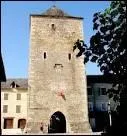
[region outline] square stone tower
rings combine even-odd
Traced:
[[[78,39],[83,39],[83,18],[71,16],[65,13],[60,9],[54,6],[53,6],[44,13],[40,15],[30,15],[30,43],[29,66],[28,91],[28,110],[27,127],[30,132],[39,132],[41,122],[43,125],[43,132],[45,133],[49,132],[50,133],[81,133],[90,131],[90,127],[88,119],[88,112],[87,95],[85,70],[82,57],[76,59],[76,53],[73,52],[73,48],[74,42]]]

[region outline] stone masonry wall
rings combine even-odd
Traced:
[[[85,71],[82,57],[78,58],[75,57],[75,53],[73,53],[73,48],[74,42],[78,39],[83,39],[83,22],[81,19],[61,18],[55,18],[35,16],[31,16],[30,41],[29,67],[28,94],[29,94],[28,101],[28,120],[27,127],[31,129],[31,132],[35,132],[39,131],[40,122],[43,122],[45,126],[45,132],[47,131],[47,127],[51,116],[54,112],[59,111],[63,113],[66,119],[67,127],[67,132],[85,132],[89,131],[88,114],[87,101],[86,80]],[[58,95],[59,91],[63,91],[64,95],[65,95],[65,99]],[[68,54],[71,53],[71,60],[68,59]],[[46,57],[44,60],[44,51],[46,53]]]

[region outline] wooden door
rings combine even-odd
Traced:
[[[13,128],[13,119],[6,118],[8,119],[4,119],[4,129],[8,129]]]
[[[18,128],[25,128],[26,122],[26,120],[24,119],[19,119],[18,122]]]

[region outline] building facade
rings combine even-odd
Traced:
[[[1,94],[1,113],[2,111],[1,118],[1,129],[11,129],[11,128],[15,129],[20,128],[24,128],[26,124],[27,116],[27,95],[28,91],[27,86],[27,80],[23,79],[8,79],[6,83],[2,83]]]
[[[13,128],[14,129],[25,127],[27,120],[27,108],[28,84],[28,80],[26,79],[7,79],[7,81],[6,83],[2,83],[1,96],[1,129]],[[97,76],[92,76],[88,75],[87,78],[87,86],[88,102],[89,120],[91,127],[93,131],[102,131],[107,124],[109,124],[108,105],[109,100],[108,97],[105,92],[106,91],[110,88],[112,87],[112,81],[109,77],[107,81],[106,77],[104,80],[103,76],[95,75]],[[117,105],[111,100],[111,106],[110,104],[111,111],[114,111]],[[11,84],[14,82],[16,84]],[[10,123],[6,123],[10,121]]]
[[[54,6],[53,6],[44,13],[40,15],[30,15],[30,43],[29,66],[28,89],[28,112],[27,127],[30,132],[40,132],[40,124],[43,123],[43,132],[45,133],[49,132],[54,133],[80,133],[87,132],[91,131],[88,118],[87,97],[87,90],[86,81],[85,68],[83,62],[83,57],[77,58],[76,55],[77,52],[73,53],[73,47],[75,42],[78,38],[83,40],[83,18],[79,17],[74,17],[69,15],[65,13],[60,9]],[[58,124],[56,117],[60,120]]]
[[[113,118],[112,120],[111,113],[115,111],[119,103],[114,102],[113,98],[111,98],[109,99],[107,92],[109,88],[110,89],[112,88],[112,84],[113,78],[110,76],[93,75],[89,75],[88,77],[87,75],[87,84],[88,98],[89,116],[89,120],[93,131],[101,131],[105,129],[110,125],[111,125]]]

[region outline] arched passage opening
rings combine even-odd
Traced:
[[[56,112],[52,115],[50,119],[50,123],[48,127],[48,133],[66,133],[66,120],[64,115],[62,114],[64,113],[62,113],[58,111]]]
[[[18,128],[25,128],[26,123],[26,119],[19,119],[18,122]]]

